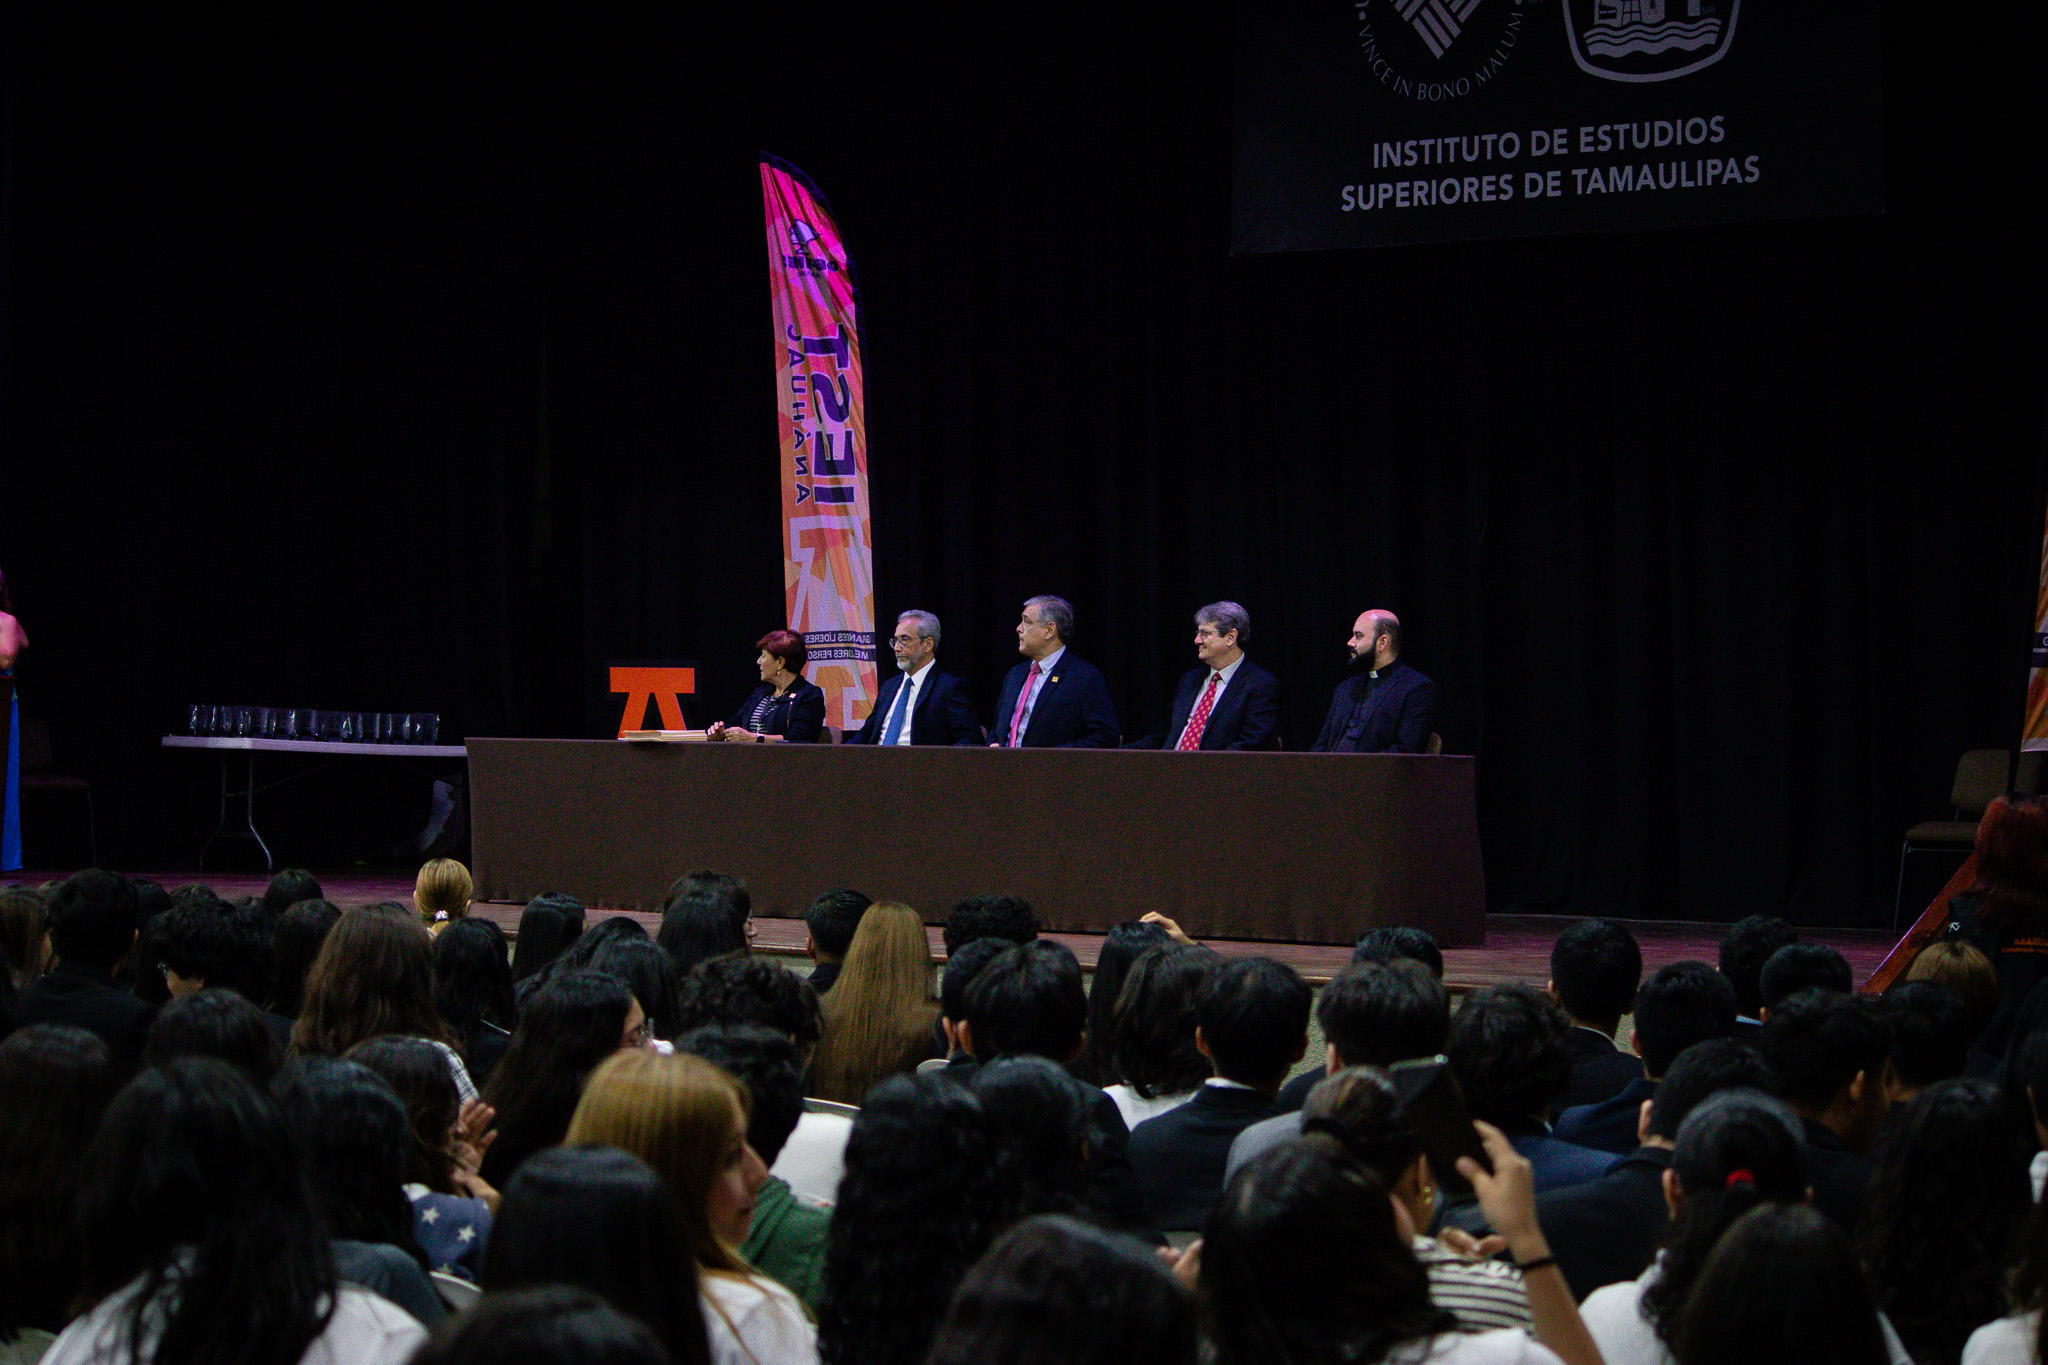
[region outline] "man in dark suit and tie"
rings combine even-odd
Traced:
[[[1183,751],[1263,748],[1274,735],[1278,709],[1278,679],[1244,656],[1249,634],[1249,614],[1236,602],[1220,601],[1201,608],[1196,614],[1195,645],[1200,666],[1184,675],[1178,686],[1166,731],[1135,742],[1133,748],[1165,748]]]
[[[1400,622],[1391,612],[1375,609],[1360,614],[1348,642],[1355,672],[1337,687],[1325,724],[1311,750],[1317,752],[1375,752],[1424,753],[1436,722],[1437,698],[1434,682],[1399,660]]]
[[[981,743],[984,736],[960,679],[936,668],[935,655],[942,631],[938,617],[929,612],[913,609],[900,613],[890,643],[899,673],[881,685],[874,708],[860,731],[847,737],[844,743],[892,746],[927,745],[973,745]]]
[[[1115,748],[1120,740],[1119,727],[1106,683],[1100,671],[1072,654],[1066,646],[1074,625],[1071,605],[1058,597],[1036,596],[1026,601],[1017,631],[1020,652],[1028,662],[1014,666],[1001,686],[990,747],[1048,747]]]

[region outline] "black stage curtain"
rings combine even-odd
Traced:
[[[701,658],[700,722],[724,713],[751,682],[752,640],[782,619],[757,148],[791,159],[829,194],[855,249],[866,304],[879,612],[925,606],[948,623],[942,657],[991,706],[1023,597],[1051,590],[1077,604],[1077,650],[1108,672],[1128,734],[1158,728],[1202,601],[1233,596],[1252,611],[1254,652],[1284,679],[1290,747],[1313,737],[1359,609],[1399,611],[1411,661],[1441,682],[1447,747],[1478,754],[1489,894],[1495,908],[1717,920],[1771,910],[1817,925],[1888,920],[1898,833],[1941,809],[1957,752],[2016,737],[2041,527],[2043,268],[2027,203],[2040,184],[2030,10],[1993,46],[1887,4],[1887,215],[1677,231],[1235,259],[1227,256],[1230,54],[1225,6],[1146,3],[1067,13],[967,10],[902,19],[803,5],[716,16],[487,18],[321,6],[248,18],[22,6],[6,31],[7,466],[0,474],[0,555],[34,644],[21,687],[101,794],[102,842],[131,866],[189,857],[211,774],[154,746],[193,700],[442,711],[455,734],[605,734],[604,659]],[[319,812],[330,833],[393,823],[369,786]]]

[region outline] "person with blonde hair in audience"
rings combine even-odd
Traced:
[[[1976,1044],[1998,1011],[2001,991],[1997,969],[1981,949],[1968,939],[1957,937],[1931,943],[1915,957],[1902,978],[1906,981],[1925,981],[1946,987],[1955,994],[1965,1007],[1970,1040]]]
[[[438,858],[425,863],[418,873],[412,901],[432,933],[437,934],[449,924],[466,916],[474,893],[473,878],[464,864],[451,858]]]
[[[327,935],[307,974],[300,1011],[291,1035],[291,1052],[339,1057],[367,1038],[391,1035],[421,1037],[440,1048],[465,1105],[479,1096],[450,1032],[436,1010],[431,938],[419,922],[356,909],[342,915]]]
[[[816,1360],[816,1333],[804,1307],[786,1287],[755,1273],[736,1250],[746,1238],[757,1194],[768,1176],[765,1166],[746,1140],[749,1098],[745,1088],[713,1064],[691,1055],[627,1052],[608,1059],[592,1072],[564,1139],[569,1146],[606,1145],[641,1158],[665,1180],[677,1199],[700,1272],[700,1289],[713,1361],[773,1365]]]
[[[932,993],[933,972],[925,926],[915,910],[891,901],[871,906],[863,915],[849,945],[831,993],[823,1000],[823,1033],[811,1067],[808,1093],[817,1098],[856,1106],[880,1080],[912,1070],[935,1053],[937,1006]]]

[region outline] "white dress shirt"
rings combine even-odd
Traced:
[[[903,708],[903,718],[895,744],[900,747],[912,745],[911,714],[915,707],[921,686],[936,662],[932,659],[915,671],[906,675],[896,697],[892,701],[892,711],[898,704]],[[885,735],[889,718],[885,715],[883,729]]]

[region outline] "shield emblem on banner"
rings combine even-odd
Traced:
[[[1562,7],[1573,56],[1581,70],[1604,79],[1637,83],[1656,82],[1684,76],[1708,67],[1725,55],[1735,33],[1741,0],[1563,0]]]

